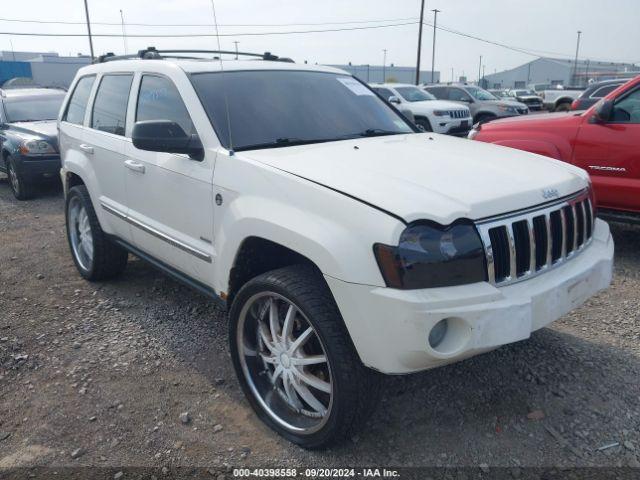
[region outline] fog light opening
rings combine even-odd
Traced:
[[[429,344],[431,348],[436,349],[441,344],[445,337],[447,333],[448,329],[448,319],[443,319],[436,324],[431,330],[428,338]]]
[[[465,349],[471,337],[471,328],[468,322],[461,318],[457,317],[448,317],[437,322],[429,332],[428,339],[428,344],[432,352],[442,356],[447,357],[458,354]]]

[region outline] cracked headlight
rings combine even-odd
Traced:
[[[454,286],[486,281],[486,267],[482,241],[474,225],[467,221],[459,221],[445,227],[431,222],[419,222],[409,225],[401,235],[398,247],[379,244],[374,245],[374,252],[383,276],[388,287],[402,289],[417,289]]]

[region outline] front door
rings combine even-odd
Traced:
[[[578,134],[574,151],[574,163],[588,171],[592,179],[599,207],[640,212],[640,86],[634,90],[624,92],[615,99],[611,119],[605,123],[591,123],[590,115],[586,115]]]
[[[125,167],[129,206],[129,220],[131,224],[134,244],[145,253],[211,287],[213,252],[213,201],[212,184],[214,159],[208,154],[202,159],[192,159],[188,155],[138,150],[129,140],[126,146]],[[169,120],[178,123],[186,133],[197,134],[189,113],[178,90],[169,78],[154,74],[142,74],[136,100],[134,121]]]

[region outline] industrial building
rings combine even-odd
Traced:
[[[36,84],[49,87],[62,87],[67,88],[70,84],[79,68],[91,63],[91,57],[83,55],[73,56],[61,56],[57,53],[45,52],[0,51],[0,86],[7,80],[18,77],[29,78]]]
[[[485,76],[481,82],[482,86],[493,89],[508,88],[522,88],[532,84],[546,84],[554,86],[560,85],[565,86],[585,86],[590,83],[596,81],[619,78],[631,78],[640,74],[640,66],[627,63],[606,62],[583,60],[579,60],[576,67],[575,60],[542,57],[512,69]]]
[[[351,64],[345,65],[330,65],[330,66],[347,71],[361,80],[368,83],[382,83],[386,82],[407,83],[415,83],[415,75],[416,71],[415,67],[400,67],[392,64],[387,66],[373,65],[355,65]],[[432,83],[432,71],[420,71],[420,83]],[[440,79],[440,72],[435,71],[433,75],[433,83],[439,83]]]

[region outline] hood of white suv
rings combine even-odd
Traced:
[[[429,133],[370,138],[282,148],[238,152],[237,156],[262,163],[311,181],[365,202],[401,218],[407,222],[422,219],[432,220],[442,224],[448,224],[459,218],[479,219],[541,204],[554,198],[572,194],[588,186],[588,174],[580,169],[548,158],[509,148]]]

